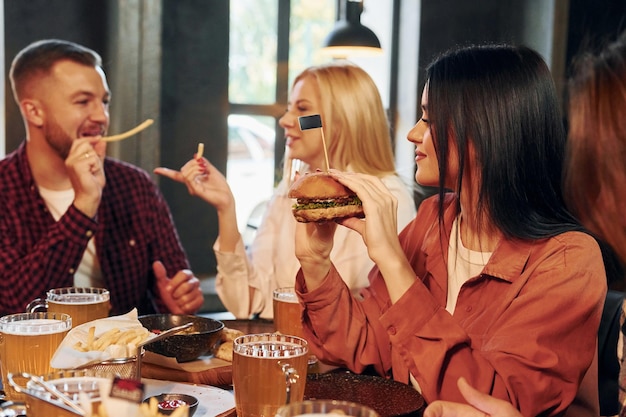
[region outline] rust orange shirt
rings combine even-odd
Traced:
[[[595,354],[598,328],[606,291],[606,276],[599,247],[593,237],[581,232],[567,232],[551,238],[529,241],[502,239],[480,275],[470,278],[461,288],[454,315],[446,312],[448,246],[451,225],[455,215],[452,195],[446,198],[445,227],[440,235],[437,213],[437,196],[423,201],[414,220],[399,235],[403,249],[416,274],[416,281],[397,302],[392,305],[383,279],[376,267],[369,273],[370,287],[362,291],[363,301],[353,297],[333,267],[320,288],[307,293],[302,272],[298,273],[296,288],[303,303],[306,338],[312,346],[312,351],[325,362],[346,367],[358,373],[371,366],[380,374],[408,384],[410,373],[415,377],[427,402],[439,399],[464,402],[457,386],[457,379],[463,375],[478,390],[512,402],[525,416],[552,415],[564,412],[577,395],[581,381]]]

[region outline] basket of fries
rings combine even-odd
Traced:
[[[99,377],[109,377],[133,378],[137,375],[138,362],[137,358],[138,352],[143,356],[142,344],[151,338],[156,336],[141,325],[137,318],[137,311],[133,310],[125,315],[105,318],[82,324],[71,330],[60,345],[52,359],[51,366],[57,369],[86,369],[91,371]]]
[[[126,379],[133,379],[137,373],[137,356],[132,357],[111,359],[89,365],[82,368],[93,372],[96,376],[108,378],[113,377],[118,377]]]

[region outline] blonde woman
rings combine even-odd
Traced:
[[[190,194],[199,196],[218,210],[219,234],[214,246],[218,267],[216,290],[225,307],[238,318],[247,318],[258,313],[263,318],[272,318],[272,291],[276,288],[294,285],[299,264],[295,256],[294,240],[296,223],[291,213],[293,201],[286,196],[293,174],[291,170],[294,160],[300,163],[299,171],[303,172],[327,169],[320,129],[300,130],[298,117],[317,114],[321,116],[330,167],[338,170],[365,173],[380,178],[398,202],[398,232],[415,216],[415,207],[410,187],[403,183],[395,170],[389,126],[379,93],[371,77],[361,68],[351,63],[335,61],[329,64],[308,68],[298,75],[293,84],[288,109],[279,122],[284,129],[286,138],[285,173],[272,198],[251,247],[246,252],[237,224],[234,199],[225,177],[206,159],[191,159],[179,172],[157,167],[156,173],[186,184]],[[355,291],[368,285],[367,273],[373,265],[360,234],[344,228],[336,234],[334,249],[331,256],[349,288]]]

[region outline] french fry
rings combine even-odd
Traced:
[[[108,417],[108,412],[106,411],[106,407],[101,403],[98,407],[98,414],[95,416],[93,417]]]
[[[115,344],[125,345],[129,343],[133,340],[138,336],[140,336],[137,331],[138,330],[132,329],[121,333],[119,337],[116,341]]]
[[[104,350],[108,345],[116,344],[115,342],[119,336],[120,330],[119,328],[115,328],[106,332],[102,335],[90,346],[91,350]]]
[[[74,349],[82,352],[87,352],[88,350],[83,344],[80,340],[73,345],[73,347]]]
[[[183,406],[176,408],[170,415],[170,417],[184,417],[188,416],[188,408],[190,408],[186,405],[183,405]]]
[[[204,147],[204,143],[198,143],[198,147],[196,155],[196,158],[199,159],[203,157]]]
[[[105,142],[110,142],[122,140],[132,136],[138,133],[153,124],[154,120],[152,119],[147,119],[139,125],[123,133],[116,135],[102,137],[101,140]]]
[[[94,341],[95,335],[95,326],[91,326],[88,331],[87,347],[88,347],[92,346]]]
[[[150,401],[150,411],[151,415],[155,415],[158,414],[158,400],[154,397],[152,397]]]
[[[73,347],[77,350],[82,352],[93,351],[103,351],[107,350],[118,353],[136,349],[136,346],[148,339],[150,332],[144,328],[134,328],[123,330],[116,328],[110,329],[98,337],[94,337],[95,331],[95,327],[90,327],[86,342],[78,341]]]

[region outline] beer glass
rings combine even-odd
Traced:
[[[81,407],[91,415],[97,412],[101,402],[101,392],[108,393],[111,389],[111,379],[91,376],[88,371],[59,371],[42,378],[43,382],[47,384],[66,396],[74,404]],[[26,395],[26,406],[28,415],[37,416],[71,417],[78,416],[73,408],[64,403],[55,394],[48,391],[35,380],[30,379],[26,387],[17,385],[16,391],[22,390]],[[9,374],[10,384],[15,376]],[[66,374],[75,376],[63,376]]]
[[[50,362],[56,350],[72,326],[72,318],[67,314],[45,312],[47,313],[23,313],[8,315],[0,318],[0,356],[3,386],[8,399],[15,401],[24,401],[24,394],[18,394],[8,382],[8,373],[18,374],[23,373],[40,376],[49,374],[52,370]]]
[[[27,312],[34,312],[40,309],[47,309],[48,312],[52,312],[69,314],[72,318],[73,328],[90,321],[107,317],[109,313],[110,305],[110,295],[108,290],[102,288],[80,287],[67,287],[63,288],[52,289],[47,292],[45,300],[38,298],[29,303],[26,309]]]
[[[294,286],[278,288],[273,291],[273,319],[276,332],[282,334],[295,336],[304,338],[301,314],[302,309],[297,297]],[[311,354],[308,359],[308,363],[310,367],[310,371],[315,372],[318,360],[316,356]]]
[[[284,287],[273,290],[273,318],[276,331],[282,334],[303,337],[303,330],[301,318],[301,307],[298,301],[297,296],[293,287]]]
[[[265,333],[240,336],[233,341],[233,386],[237,413],[237,417],[274,417],[280,407],[293,401],[302,401],[304,394],[307,372],[308,346],[305,340],[298,337],[273,333]]]
[[[278,411],[275,417],[295,417],[297,416],[304,417],[340,416],[365,417],[379,417],[378,413],[372,409],[364,405],[352,402],[331,400],[311,400],[305,401],[297,402],[283,406]]]

